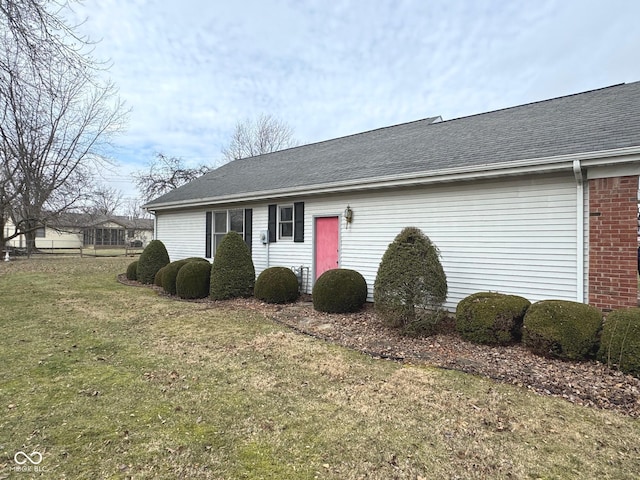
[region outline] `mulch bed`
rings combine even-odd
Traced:
[[[278,306],[263,303],[255,299],[240,299],[218,302],[204,299],[197,302],[234,306],[261,312],[267,317],[303,333],[378,357],[409,363],[421,363],[483,376],[502,382],[526,388],[538,394],[559,397],[579,405],[611,410],[634,417],[640,417],[640,379],[611,369],[596,361],[570,362],[534,355],[521,345],[494,347],[474,344],[461,339],[450,324],[444,333],[422,338],[413,338],[401,335],[396,330],[386,327],[376,317],[372,305],[367,304],[361,312],[350,314],[328,314],[315,311],[308,295],[293,304]],[[118,275],[118,281],[128,285],[141,285],[130,281],[123,275]]]

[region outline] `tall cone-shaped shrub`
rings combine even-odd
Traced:
[[[212,300],[221,300],[242,297],[248,297],[252,295],[255,283],[255,270],[248,246],[237,232],[231,231],[225,235],[216,251],[211,271],[210,296]]]
[[[374,285],[374,301],[376,314],[390,326],[404,328],[407,333],[426,334],[432,333],[436,323],[442,316],[442,307],[447,297],[447,283],[446,276],[440,261],[440,255],[438,249],[420,229],[413,227],[405,227],[389,246],[382,258]]]
[[[165,246],[160,240],[152,240],[143,251],[138,261],[137,268],[137,280],[142,283],[149,284],[154,283],[156,273],[161,268],[170,263],[169,256]]]

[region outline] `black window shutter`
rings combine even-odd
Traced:
[[[244,209],[244,238],[245,242],[248,246],[250,251],[252,250],[252,209]]]
[[[270,243],[275,243],[277,235],[276,236],[277,228],[277,205],[273,204],[268,206],[268,234]]]
[[[295,202],[294,205],[294,242],[304,242],[304,202]]]
[[[205,258],[212,258],[212,212],[206,212],[205,231]]]

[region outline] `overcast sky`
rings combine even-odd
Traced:
[[[438,115],[445,120],[640,79],[640,1],[632,0],[483,0],[271,0],[89,0],[74,8],[78,17],[86,19],[80,30],[99,42],[93,54],[112,61],[109,73],[131,111],[128,129],[117,141],[120,174],[107,173],[105,177],[129,197],[137,195],[128,177],[130,171],[143,168],[157,152],[182,158],[189,163],[218,164],[236,123],[268,112],[291,125],[300,143],[309,143]]]

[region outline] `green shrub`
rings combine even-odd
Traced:
[[[221,300],[240,297],[248,297],[252,295],[255,282],[255,270],[248,246],[237,232],[231,231],[224,236],[217,249],[211,270],[210,289],[210,297],[214,300]]]
[[[162,270],[161,285],[166,292],[174,296],[177,292],[176,285],[176,279],[179,272],[187,263],[205,263],[210,266],[208,261],[199,257],[190,257],[188,258],[179,260],[172,262],[161,269]]]
[[[609,314],[606,319],[603,326],[600,346],[597,357],[600,361],[629,374],[640,377],[640,308],[630,308],[613,311]]]
[[[442,329],[449,317],[447,311],[443,309],[439,309],[437,310],[421,312],[420,318],[406,325],[402,331],[404,335],[412,337],[419,337],[430,336],[436,333],[441,333]]]
[[[161,287],[163,287],[162,281],[162,277],[164,273],[166,266],[158,270],[158,271],[154,277],[154,285]]]
[[[419,228],[407,227],[402,230],[388,247],[381,260],[374,286],[374,302],[376,314],[389,326],[403,328],[406,332],[419,331],[428,334],[434,331],[438,322],[443,316],[440,312],[447,296],[447,283],[446,276],[441,264],[439,250]],[[416,321],[420,328],[406,328]]]
[[[191,299],[204,298],[209,295],[210,285],[210,280],[211,264],[207,261],[188,261],[183,267],[179,269],[176,279],[176,289],[177,295],[184,299]]]
[[[255,285],[254,293],[255,297],[265,302],[279,304],[293,302],[299,297],[299,288],[297,276],[290,268],[282,267],[272,267],[264,270],[257,278]]]
[[[175,261],[170,263],[163,268],[162,279],[162,286],[166,293],[173,295],[177,294],[176,293],[176,278],[180,269],[184,266],[189,262],[186,258],[181,260]]]
[[[602,323],[602,314],[597,308],[576,302],[557,300],[546,300],[535,303],[529,307],[524,319],[522,333],[522,341],[530,350],[539,355],[572,360],[578,360],[590,357],[596,353],[598,342],[598,337]]]
[[[187,262],[195,262],[208,263],[210,266],[210,263],[207,259],[200,257],[189,257],[185,259]]]
[[[150,284],[154,282],[157,271],[170,262],[168,253],[163,243],[159,240],[152,240],[143,251],[138,261],[137,270],[137,278],[141,283]]]
[[[126,278],[129,280],[137,280],[137,268],[138,262],[137,260],[132,262],[128,265],[126,272]]]
[[[344,313],[355,312],[361,309],[366,301],[367,295],[367,285],[365,280],[359,272],[347,269],[333,269],[324,272],[316,281],[313,288],[312,294],[314,309],[324,312],[333,313]]]
[[[458,303],[456,314],[456,329],[464,339],[476,343],[494,345],[504,345],[521,340],[521,330],[524,316],[531,303],[523,297],[492,292],[480,292],[468,296]]]

